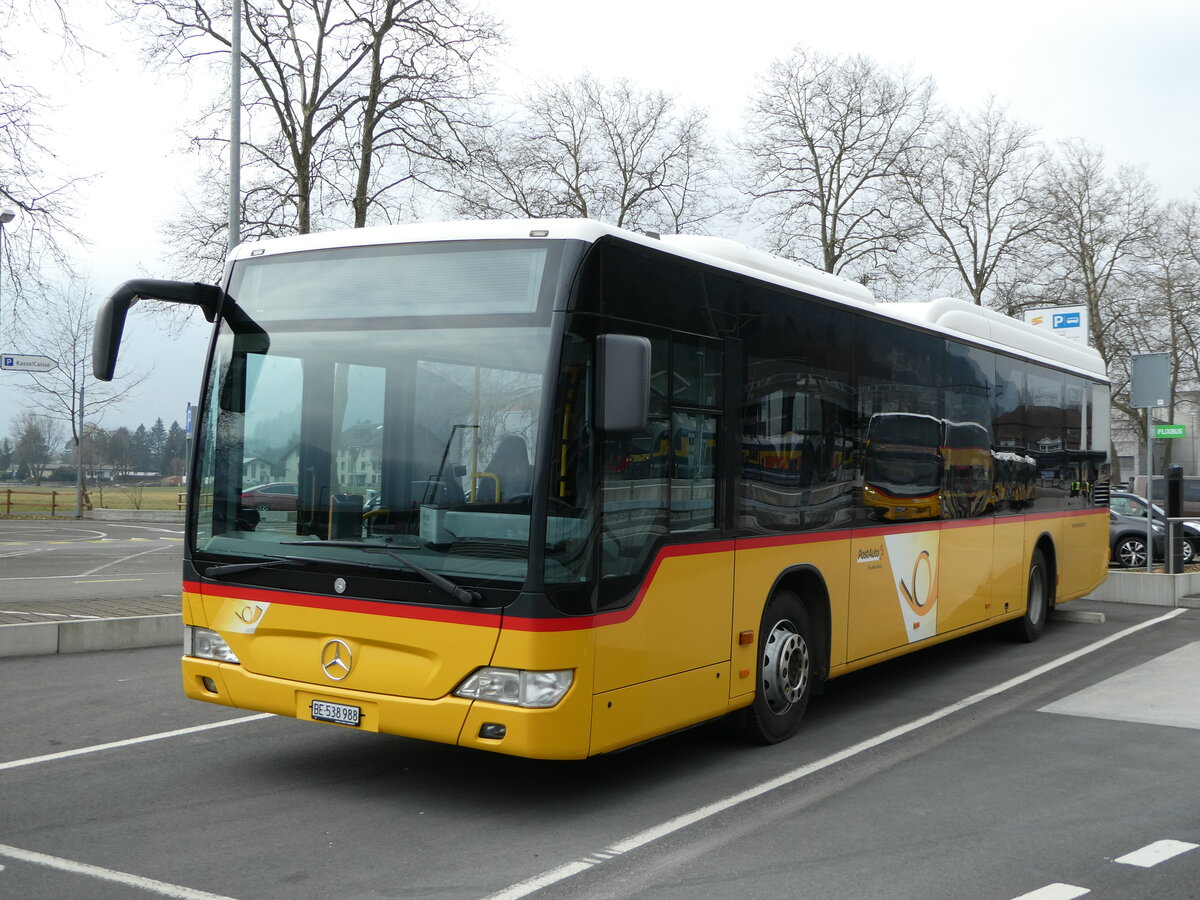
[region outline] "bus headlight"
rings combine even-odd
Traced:
[[[465,679],[454,692],[454,696],[528,708],[549,708],[559,704],[573,682],[573,670],[531,671],[492,667],[479,668]]]
[[[186,655],[223,662],[240,663],[240,661],[220,634],[209,629],[192,626],[184,626],[184,651]]]

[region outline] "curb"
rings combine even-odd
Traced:
[[[144,522],[157,523],[184,524],[186,520],[186,512],[181,510],[117,510],[106,508],[96,508],[83,514],[82,519],[118,523],[140,523]]]
[[[0,658],[142,648],[175,645],[182,646],[183,630],[181,613],[74,621],[18,623],[0,626]]]

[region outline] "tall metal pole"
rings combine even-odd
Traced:
[[[240,118],[241,106],[240,73],[242,0],[233,0],[231,44],[230,99],[231,106],[230,125],[228,224],[228,248],[230,252],[240,241]]]
[[[76,447],[77,463],[77,483],[76,518],[82,518],[83,512],[84,480],[83,446],[84,428],[84,387],[82,377],[79,389],[79,404],[78,427]]]
[[[1147,474],[1146,490],[1147,514],[1147,573],[1153,573],[1153,525],[1155,521],[1152,508],[1154,502],[1153,495],[1153,446],[1154,426],[1153,409],[1148,407],[1146,411],[1147,421],[1146,448]],[[1164,550],[1169,553],[1169,547]]]
[[[15,214],[11,209],[0,210],[0,291],[2,291],[3,268],[4,254],[4,225],[13,220]],[[2,324],[2,314],[3,310],[2,301],[2,296],[0,296],[0,324]],[[0,342],[3,338],[2,328],[0,328]]]

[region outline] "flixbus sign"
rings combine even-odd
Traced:
[[[1173,424],[1156,424],[1154,427],[1154,438],[1182,438],[1186,437],[1186,426]]]

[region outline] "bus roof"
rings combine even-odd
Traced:
[[[870,290],[859,283],[723,238],[698,235],[659,235],[638,233],[590,219],[560,218],[556,219],[512,219],[423,222],[314,233],[241,243],[230,254],[230,261],[303,251],[407,243],[476,240],[578,240],[591,243],[610,236],[857,307],[890,318],[1037,359],[1057,367],[1072,369],[1093,378],[1106,379],[1105,364],[1097,351],[1054,336],[1010,317],[963,300],[948,297],[925,302],[877,303]]]

